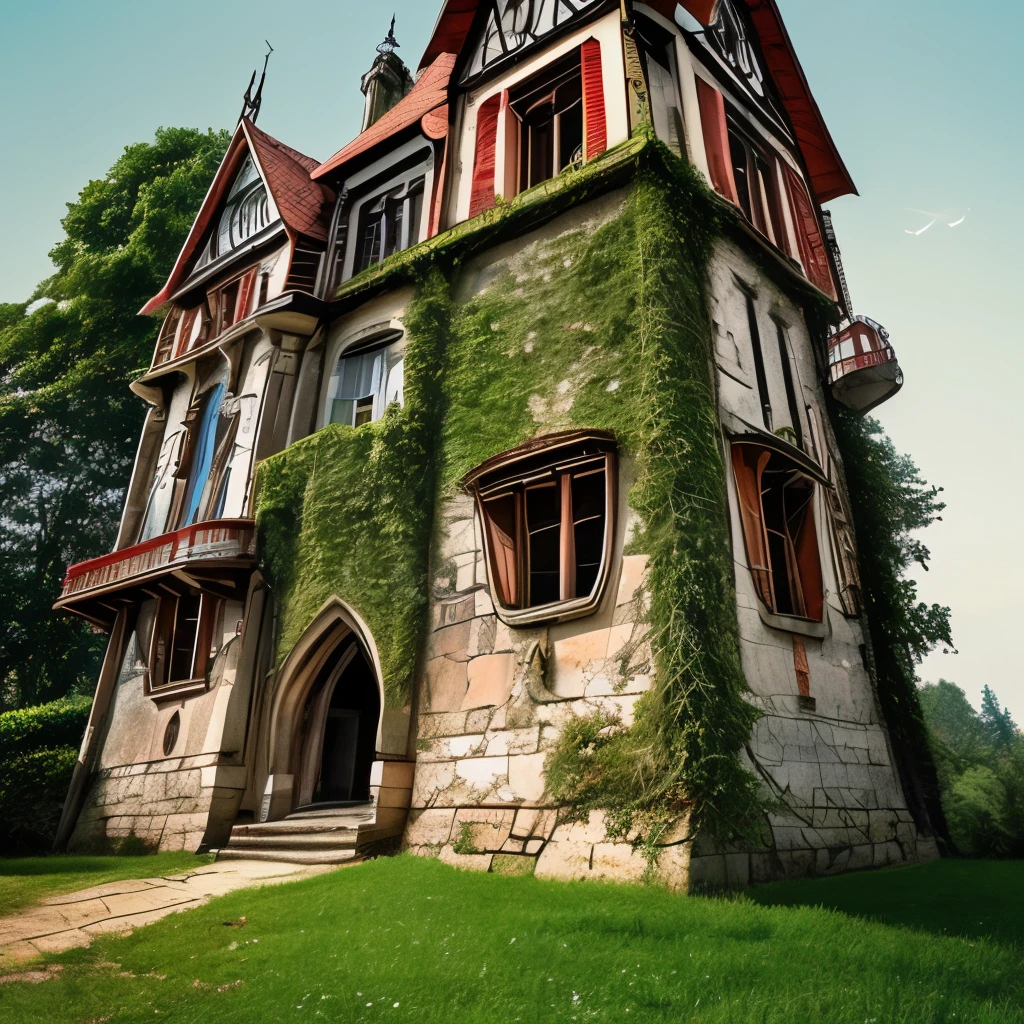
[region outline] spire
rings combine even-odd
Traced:
[[[413,80],[409,70],[395,52],[400,46],[395,36],[396,20],[393,16],[388,36],[376,48],[377,55],[370,70],[363,76],[361,87],[365,100],[362,130],[365,130],[396,105],[412,88]]]
[[[254,97],[252,90],[255,83],[257,73],[255,69],[243,98],[243,108],[238,120],[247,119],[255,123],[261,110],[263,89],[266,80],[269,58],[275,49],[265,40],[268,50],[265,59],[263,70],[257,90]]]

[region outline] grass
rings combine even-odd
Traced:
[[[421,1024],[592,1021],[720,1022],[724,1024],[864,1024],[950,1024],[1024,1021],[1021,947],[1008,935],[968,939],[871,921],[802,902],[848,903],[858,913],[878,914],[887,893],[918,892],[896,913],[902,923],[933,928],[943,910],[924,905],[930,888],[939,898],[947,885],[967,890],[954,919],[966,928],[970,901],[1001,901],[1008,889],[1019,905],[1024,865],[952,864],[803,885],[771,887],[740,898],[686,898],[648,887],[543,882],[532,878],[460,873],[439,863],[403,855],[292,884],[234,893],[203,908],[170,917],[125,939],[103,939],[54,959],[64,967],[55,981],[0,986],[0,1021],[22,1024],[120,1024],[161,1019],[187,1024],[260,1021],[415,1022]]]
[[[121,857],[103,856],[60,856],[14,859],[0,859],[0,917],[50,896],[67,893],[111,882],[176,874],[211,862],[213,858],[180,853],[166,853],[150,856]]]

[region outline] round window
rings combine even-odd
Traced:
[[[171,718],[168,723],[165,731],[163,743],[163,751],[165,756],[169,756],[176,746],[179,737],[181,722],[180,713],[176,711]]]

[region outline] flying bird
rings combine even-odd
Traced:
[[[920,236],[930,229],[937,222],[938,218],[935,218],[924,227],[917,231],[907,230],[906,233],[913,236]]]
[[[926,225],[918,230],[906,229],[906,234],[916,237],[921,236],[941,220],[946,221],[948,228],[956,228],[964,223],[970,210],[957,220],[948,222],[948,217],[955,216],[957,211],[946,210],[937,212],[911,208],[910,211],[932,218]]]

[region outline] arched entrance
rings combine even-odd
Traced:
[[[295,798],[299,807],[369,801],[371,770],[377,755],[377,739],[381,708],[380,692],[374,670],[362,645],[354,634],[349,633],[325,660],[313,681],[300,720],[299,747],[301,751]]]

